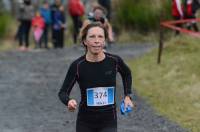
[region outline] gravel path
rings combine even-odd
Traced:
[[[75,132],[75,127],[76,113],[71,113],[67,111],[65,107],[58,99],[57,94],[61,86],[70,63],[85,51],[79,47],[72,47],[63,49],[44,51],[36,51],[36,50],[28,52],[10,51],[11,52],[0,53],[0,103],[1,101],[0,110],[0,132]],[[186,131],[173,122],[171,122],[163,117],[156,114],[152,108],[143,100],[138,97],[136,97],[138,108],[128,116],[118,115],[118,132],[184,132]],[[130,45],[122,46],[118,45],[107,50],[113,53],[118,54],[125,59],[137,57],[151,50],[154,47],[146,43],[142,45],[136,44],[134,45]],[[72,91],[72,97],[73,95],[78,101],[80,93],[76,84]],[[121,97],[121,89],[118,89],[117,95]],[[121,87],[121,81],[118,81],[118,87]]]

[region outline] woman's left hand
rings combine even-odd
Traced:
[[[128,96],[126,96],[124,100],[125,108],[127,108],[129,106],[135,108],[136,106],[136,104],[132,102],[131,98]]]

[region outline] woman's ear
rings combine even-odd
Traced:
[[[83,45],[86,46],[87,42],[86,44],[86,40],[83,40]]]

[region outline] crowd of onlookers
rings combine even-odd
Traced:
[[[17,19],[18,19],[19,23],[18,29],[16,34],[16,38],[19,42],[19,50],[24,51],[29,50],[29,46],[30,44],[29,40],[30,38],[30,34],[32,34],[34,39],[35,44],[34,48],[43,48],[47,49],[52,48],[63,48],[65,44],[65,40],[64,33],[68,24],[66,20],[66,13],[71,17],[73,23],[72,38],[74,44],[77,44],[80,32],[86,25],[92,22],[99,22],[107,28],[109,36],[109,42],[114,42],[112,27],[109,22],[110,18],[110,0],[98,0],[98,3],[93,4],[91,10],[87,12],[86,11],[84,3],[80,0],[70,0],[64,5],[61,0],[55,0],[50,4],[48,0],[44,0],[39,8],[34,8],[33,4],[32,4],[31,0],[23,0],[23,2],[19,4]]]
[[[66,4],[62,3],[62,0],[53,0],[53,3],[51,3],[47,0],[43,0],[41,6],[35,9],[31,1],[32,0],[23,0],[19,5],[17,18],[19,22],[18,31],[17,29],[16,38],[19,42],[19,49],[22,51],[29,50],[29,45],[30,31],[33,36],[35,44],[35,48],[47,48],[45,49],[54,48],[63,48],[65,44],[65,39],[70,39],[64,37],[66,29],[69,30],[67,27],[68,23],[66,20],[66,14],[69,15],[73,23],[73,29],[71,33],[73,42],[75,44],[79,43],[78,39],[81,32],[84,27],[88,24],[92,22],[100,22],[107,29],[108,33],[108,47],[114,40],[112,27],[110,23],[111,15],[111,1],[109,0],[93,0],[94,4],[90,4],[90,8],[89,11],[86,11],[86,7],[85,0],[83,2],[80,0],[68,0]],[[195,19],[197,10],[200,6],[200,0],[172,0],[172,15],[175,20],[190,19]],[[195,31],[199,31],[197,24],[194,20],[186,24],[186,27],[189,29],[193,28]],[[176,24],[176,26],[180,27],[184,26],[181,24]],[[176,34],[179,34],[179,31],[176,31]],[[95,1],[99,1],[96,4]]]

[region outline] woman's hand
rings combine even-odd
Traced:
[[[135,108],[136,106],[136,104],[132,102],[131,98],[128,96],[126,96],[124,100],[125,108],[127,108],[129,106]]]
[[[70,101],[69,99],[68,105],[69,106],[67,106],[69,111],[74,112],[72,111],[76,110],[77,106],[77,104],[76,100],[72,99]]]

